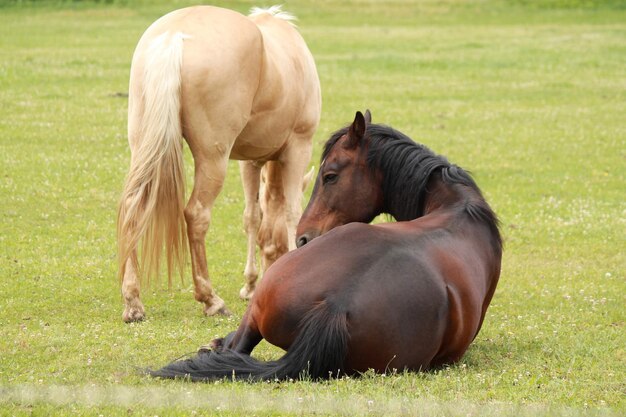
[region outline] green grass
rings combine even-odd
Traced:
[[[473,1],[289,1],[284,8],[298,15],[300,28],[316,59],[323,89],[323,118],[315,140],[315,160],[330,133],[353,119],[355,110],[372,109],[374,121],[391,125],[471,171],[501,219],[506,243],[501,280],[481,332],[461,362],[436,372],[376,375],[326,382],[192,384],[153,380],[138,375],[135,366],[158,366],[236,328],[245,306],[238,298],[246,252],[241,220],[243,198],[236,164],[230,164],[227,183],[217,203],[206,246],[213,283],[235,314],[230,318],[205,318],[193,297],[189,276],[169,292],[162,283],[143,290],[148,319],[143,323],[126,325],[121,320],[122,302],[116,277],[115,217],[117,200],[130,157],[126,141],[126,93],[131,53],[143,30],[162,13],[192,2],[41,2],[5,2],[0,9],[0,407],[0,415],[179,415],[220,413],[226,415],[344,414],[433,415],[623,415],[626,411],[626,252],[626,77],[626,12],[623,1]],[[263,342],[254,353],[261,359],[278,358],[281,351]],[[228,6],[245,12],[254,2],[237,1]]]

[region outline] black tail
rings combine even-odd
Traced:
[[[287,353],[277,361],[261,362],[248,355],[235,352],[228,349],[219,352],[209,351],[201,351],[194,357],[184,360],[174,362],[157,371],[149,371],[150,376],[165,378],[188,378],[194,381],[212,380],[226,378],[233,378],[241,380],[281,380],[302,378],[321,379],[336,377],[345,372],[344,365],[349,338],[345,313],[332,311],[326,302],[322,302],[306,315],[301,322],[300,331]]]

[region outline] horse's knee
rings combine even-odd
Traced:
[[[258,230],[261,220],[261,212],[258,204],[255,204],[254,207],[247,207],[244,209],[243,218],[244,227],[246,231],[253,230]]]

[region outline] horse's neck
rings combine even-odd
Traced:
[[[425,184],[417,184],[413,187],[409,185],[393,190],[387,190],[384,197],[384,207],[383,212],[390,214],[398,221],[407,221],[415,219],[438,210],[447,209],[460,203],[464,199],[464,195],[456,184],[448,184],[443,181],[440,172],[433,172]]]
[[[436,172],[430,177],[423,195],[423,215],[425,215],[439,211],[452,211],[461,216],[468,216],[478,221],[465,223],[469,225],[484,225],[493,232],[493,226],[498,224],[495,216],[482,196],[479,190],[467,184],[444,181],[440,172]]]
[[[477,197],[476,193],[468,187],[458,184],[449,184],[443,181],[440,173],[436,173],[431,176],[423,193],[423,214],[425,215],[438,210],[445,210],[459,205]]]
[[[496,217],[478,189],[465,184],[457,183],[447,183],[442,179],[440,174],[436,173],[429,180],[424,195],[424,215],[447,212],[452,215],[451,219],[469,218],[474,221],[464,221],[454,222],[457,227],[465,229],[473,228],[471,235],[476,237],[480,235],[484,236],[496,253],[501,253],[501,238]]]

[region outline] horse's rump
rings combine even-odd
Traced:
[[[137,45],[133,58],[129,88],[129,141],[131,149],[131,173],[120,206],[119,225],[120,273],[123,277],[122,289],[127,305],[135,305],[134,312],[124,312],[124,320],[129,321],[143,318],[143,307],[138,299],[139,281],[145,274],[157,276],[163,249],[168,255],[168,272],[176,262],[182,270],[186,231],[190,246],[196,300],[206,304],[205,313],[209,315],[226,311],[223,301],[212,290],[206,265],[205,238],[211,219],[211,209],[223,183],[229,158],[256,161],[261,165],[269,160],[277,160],[283,168],[282,178],[284,204],[274,210],[281,212],[287,228],[287,241],[295,241],[295,229],[300,212],[301,182],[310,159],[313,134],[319,121],[320,97],[319,81],[312,57],[297,30],[275,8],[250,18],[233,11],[210,6],[197,6],[171,12],[154,22],[144,33]],[[194,187],[188,203],[184,205],[184,179],[181,154],[182,138],[187,142],[193,155],[195,168]],[[146,160],[140,151],[147,143],[155,156]],[[278,213],[268,213],[267,219],[282,219]],[[254,282],[249,281],[246,293],[253,291]],[[157,197],[154,191],[159,189],[169,191]],[[166,133],[155,131],[154,126],[163,127]],[[275,238],[284,240],[286,235],[277,233]],[[144,165],[149,175],[142,175]],[[296,245],[287,243],[288,249]]]

